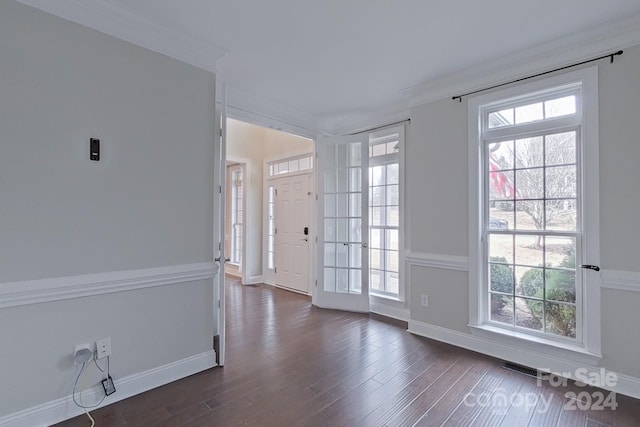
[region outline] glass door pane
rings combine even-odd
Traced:
[[[314,304],[323,307],[359,311],[368,311],[368,275],[361,272],[368,269],[366,244],[368,224],[367,218],[368,194],[365,190],[368,186],[367,162],[368,152],[368,142],[360,135],[327,139],[319,142],[318,200],[320,205],[319,243],[318,250],[319,259],[318,280]]]

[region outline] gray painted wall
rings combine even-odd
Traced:
[[[212,260],[214,102],[215,76],[204,71],[8,0],[0,0],[0,283],[45,278],[203,262]],[[210,350],[213,331],[212,289],[210,280],[191,283],[0,310],[0,416],[68,395],[72,378],[71,354],[73,345],[111,336],[113,345],[112,369],[115,379]],[[102,161],[92,163],[88,158],[88,141],[91,136],[102,139]]]
[[[410,226],[408,248],[412,251],[468,257],[467,104],[444,99],[413,108],[411,112],[411,123],[407,144],[407,176],[408,222]],[[640,211],[640,193],[637,188],[640,178],[638,163],[640,156],[640,119],[640,86],[638,76],[640,65],[640,45],[626,50],[623,56],[612,65],[603,61],[599,65],[600,150],[600,212],[601,268],[610,270],[639,271],[640,249],[637,218]],[[411,319],[462,332],[468,332],[468,273],[421,267],[413,267],[411,271]],[[640,366],[636,357],[640,352],[640,333],[636,325],[640,324],[640,294],[604,289],[602,297],[602,367],[640,378]],[[419,295],[423,293],[430,294],[430,308],[421,307]]]

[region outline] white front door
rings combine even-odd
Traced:
[[[276,245],[275,254],[275,281],[276,285],[306,293],[310,293],[309,282],[309,249],[311,191],[310,174],[302,174],[273,180],[276,189],[275,204],[276,231],[275,240]]]
[[[318,242],[317,251],[318,255],[317,278],[313,302],[318,307],[364,312],[369,312],[368,237],[368,134],[338,137],[320,140],[318,144]]]

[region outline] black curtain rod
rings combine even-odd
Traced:
[[[348,134],[349,136],[356,135],[362,133],[369,132],[397,125],[412,121],[409,119],[406,119],[395,122],[376,127],[368,129],[363,130],[356,132]]]
[[[514,80],[504,83],[481,89],[470,92],[452,97],[452,100],[459,100],[459,102],[462,102],[462,98],[470,95],[504,86],[552,73],[574,67],[597,61],[607,58],[611,59],[610,60],[610,64],[614,62],[614,57],[618,56],[623,54],[623,50],[619,50],[619,51],[591,59],[558,68],[548,71],[529,76]]]

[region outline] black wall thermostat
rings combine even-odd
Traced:
[[[101,160],[100,159],[100,140],[95,138],[90,138],[90,160],[97,161]]]

